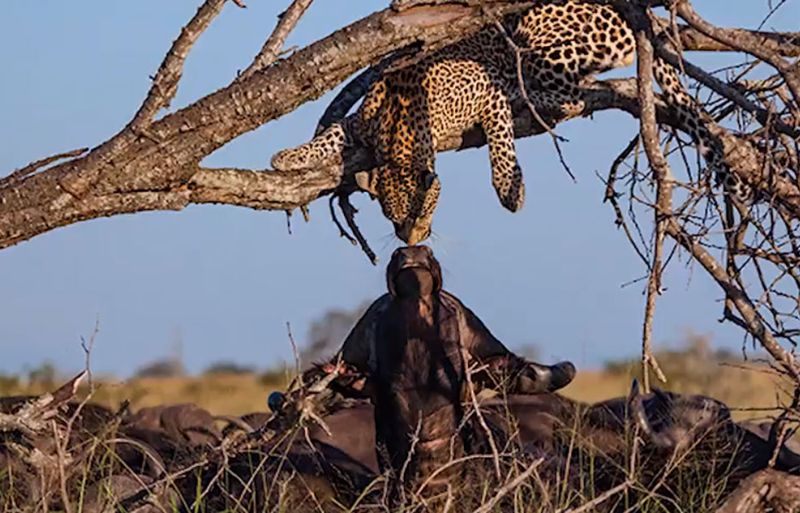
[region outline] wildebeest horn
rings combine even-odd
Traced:
[[[80,385],[86,376],[88,376],[88,371],[84,370],[52,393],[54,403],[58,405],[65,403],[71,400],[77,392]]]
[[[638,380],[634,378],[632,384],[628,402],[634,419],[641,430],[653,444],[660,448],[673,448],[675,444],[669,437],[657,432],[653,427],[647,415],[639,385]]]
[[[127,444],[142,452],[146,475],[155,479],[160,479],[166,472],[166,466],[160,454],[149,444],[143,441],[134,439],[126,436],[120,436],[106,441],[112,444]]]
[[[245,421],[238,417],[225,415],[217,415],[219,416],[214,416],[214,420],[226,422],[230,425],[237,427],[243,431],[247,433],[252,433],[256,429]]]

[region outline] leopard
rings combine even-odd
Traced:
[[[433,215],[442,187],[434,168],[435,154],[447,136],[479,125],[486,136],[493,185],[502,207],[514,213],[523,207],[525,195],[523,176],[515,148],[513,103],[523,98],[537,112],[556,112],[562,120],[582,115],[586,105],[584,85],[599,73],[632,65],[636,54],[634,32],[614,6],[578,0],[550,0],[486,26],[474,34],[434,52],[407,67],[385,70],[371,85],[356,112],[335,123],[303,145],[275,153],[270,162],[277,171],[305,170],[341,157],[344,148],[362,145],[374,153],[375,169],[354,173],[357,186],[379,200],[384,216],[392,222],[396,236],[408,245],[419,244],[431,235]],[[674,110],[679,122],[698,147],[717,183],[743,201],[749,201],[753,191],[725,165],[721,143],[713,138],[708,127],[714,121],[682,84],[678,70],[658,57],[654,61],[654,76],[665,102]]]

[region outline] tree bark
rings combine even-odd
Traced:
[[[800,477],[769,469],[765,469],[746,478],[729,497],[717,513],[795,513],[800,510]]]

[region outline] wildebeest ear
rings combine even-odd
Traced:
[[[640,394],[640,388],[639,383],[637,378],[633,378],[630,391],[628,397],[628,401],[630,402],[638,398]]]
[[[430,271],[433,278],[434,285],[433,289],[436,294],[441,291],[443,286],[441,266],[431,251],[430,250],[429,265]]]
[[[388,291],[393,298],[397,297],[396,290],[394,282],[394,278],[398,271],[402,259],[399,251],[397,250],[393,253],[386,270],[386,277],[387,287]]]
[[[354,176],[356,183],[359,188],[369,193],[373,197],[377,196],[377,191],[375,187],[373,182],[371,173],[366,171],[358,171]]]
[[[672,397],[661,389],[657,387],[653,387],[652,390],[656,398],[660,401],[666,404],[672,403]]]

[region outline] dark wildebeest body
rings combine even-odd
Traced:
[[[378,325],[376,355],[376,371],[373,377],[375,385],[375,427],[379,453],[386,452],[382,466],[391,468],[404,485],[410,485],[417,477],[424,478],[453,458],[460,458],[464,452],[463,440],[456,434],[463,418],[462,399],[465,367],[457,334],[444,328],[436,321],[441,313],[436,311],[440,306],[433,296],[433,281],[430,273],[416,269],[406,269],[398,272],[394,279],[396,295]],[[433,486],[452,480],[455,467],[450,467],[451,472],[442,472]]]
[[[506,348],[504,344],[494,336],[478,317],[457,298],[443,289],[440,265],[429,248],[422,246],[400,248],[394,252],[386,271],[388,293],[375,300],[349,333],[340,349],[331,361],[342,360],[367,376],[373,376],[376,369],[377,347],[386,342],[378,336],[378,326],[390,315],[389,309],[401,293],[407,297],[424,297],[431,308],[419,311],[420,319],[429,324],[438,324],[440,331],[444,320],[470,359],[488,365],[492,373],[485,375],[489,379],[508,378],[507,386],[510,392],[526,394],[558,390],[569,384],[574,377],[575,369],[570,362],[561,362],[552,366],[543,365],[520,358]],[[397,278],[404,271],[413,271],[400,283],[401,289],[397,288]]]
[[[574,375],[574,367],[567,362],[552,366],[540,365],[517,357],[495,338],[477,317],[456,298],[442,289],[441,268],[428,247],[402,247],[393,253],[386,274],[388,293],[373,303],[348,336],[335,360],[340,359],[368,376],[375,409],[375,426],[382,470],[390,470],[406,484],[429,476],[434,469],[461,455],[468,440],[457,435],[463,416],[462,402],[468,362],[465,357],[486,365],[482,383],[497,386],[503,383],[512,392],[531,393],[558,389],[569,383]],[[446,481],[453,475],[443,471],[439,481]]]
[[[766,467],[772,452],[771,443],[731,420],[727,407],[708,397],[658,392],[641,397],[641,409],[646,421],[644,428],[631,398],[618,398],[591,405],[574,401],[553,393],[529,395],[511,395],[503,399],[489,399],[480,403],[483,415],[496,432],[517,443],[522,450],[545,458],[538,475],[545,481],[562,483],[567,479],[574,490],[591,483],[586,493],[599,494],[626,481],[634,431],[638,430],[643,442],[639,449],[637,479],[643,486],[660,481],[659,496],[665,497],[680,490],[681,481],[703,479],[705,484],[719,487],[716,492],[721,496],[733,489],[746,477]],[[336,424],[344,428],[331,427],[332,435],[325,444],[338,450],[332,454],[336,465],[342,464],[341,455],[352,456],[366,467],[369,463],[367,456],[376,443],[370,405],[364,401],[353,411],[347,407],[336,412]],[[777,470],[800,473],[800,455],[784,448],[777,462]],[[291,455],[296,467],[308,469],[308,460]],[[680,455],[685,449],[693,452],[687,458]]]
[[[214,424],[215,418],[208,411],[193,404],[162,405],[143,408],[128,417],[125,421],[125,425],[132,428],[158,431],[167,435],[173,442],[192,446],[207,445],[215,445],[221,440],[222,434]]]

